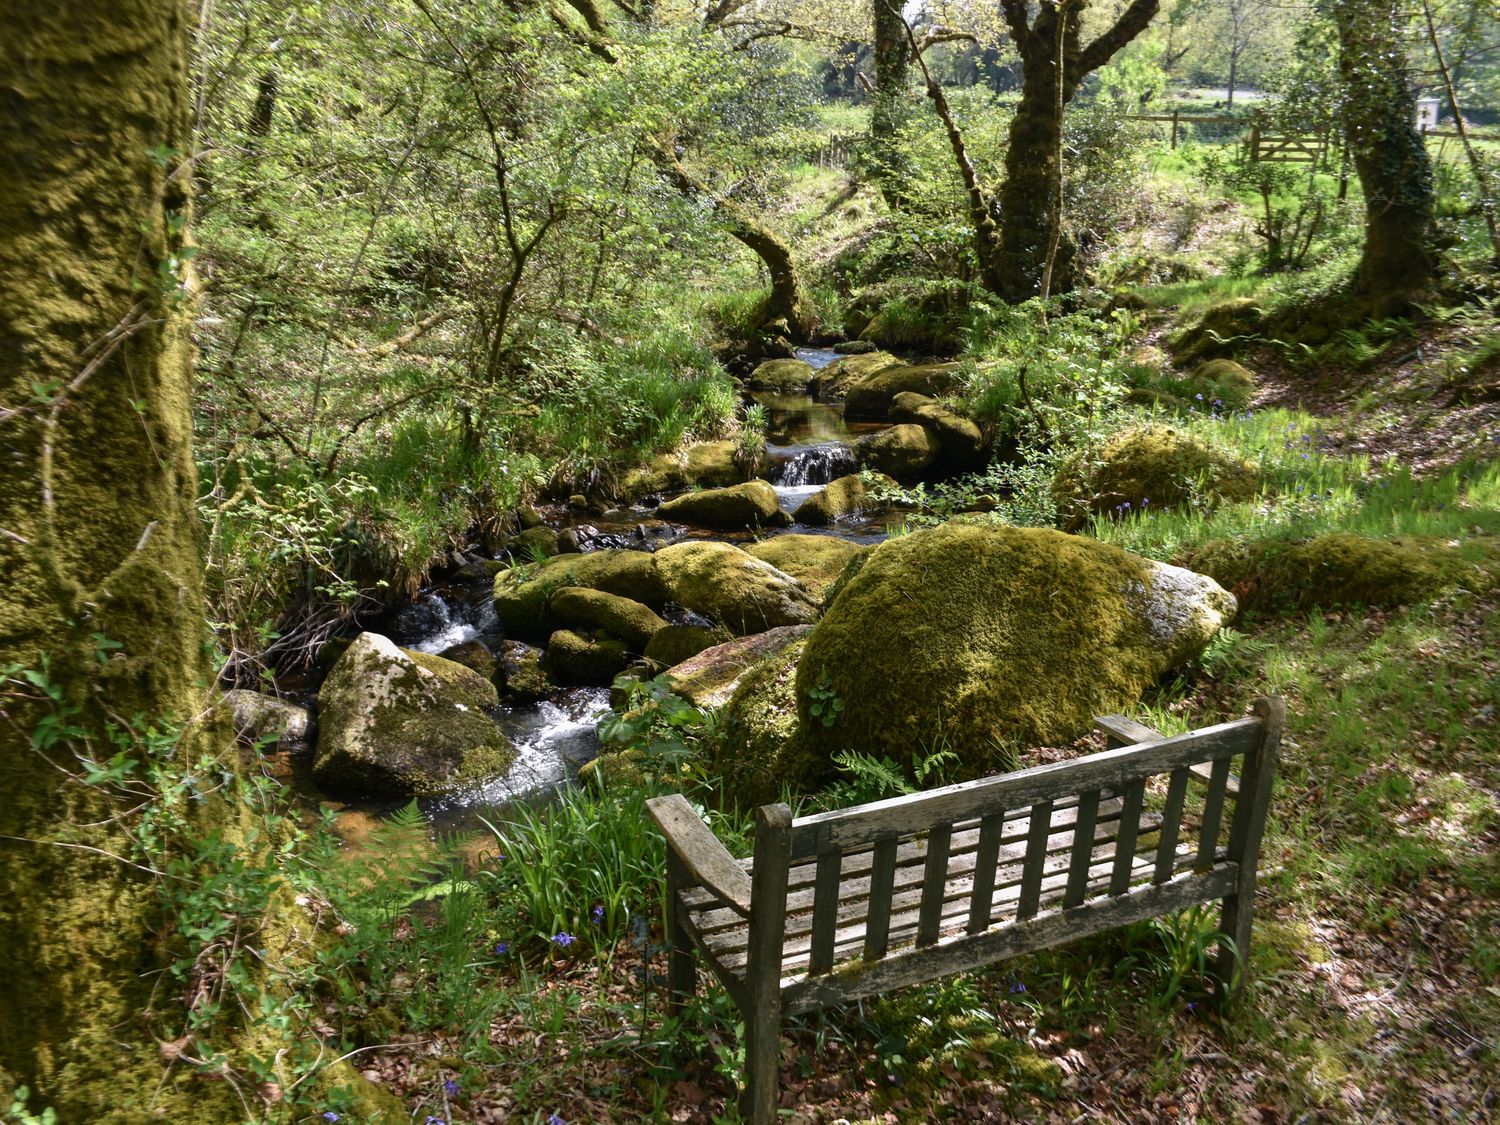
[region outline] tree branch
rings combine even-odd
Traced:
[[[1110,29],[1099,36],[1082,51],[1079,57],[1078,74],[1069,76],[1072,83],[1080,82],[1083,77],[1105,65],[1114,55],[1143,31],[1159,11],[1159,0],[1134,0]]]

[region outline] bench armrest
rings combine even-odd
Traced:
[[[1112,746],[1132,745],[1159,740],[1166,737],[1152,728],[1123,716],[1113,714],[1094,717],[1094,729],[1104,734]],[[1211,772],[1210,767],[1205,762],[1189,767],[1191,774],[1207,782]],[[1231,797],[1237,797],[1239,790],[1238,780],[1232,773],[1226,780],[1226,792]]]
[[[666,839],[669,846],[694,878],[724,901],[741,916],[748,917],[751,903],[751,878],[707,826],[689,802],[681,794],[670,794],[646,801],[647,811]]]

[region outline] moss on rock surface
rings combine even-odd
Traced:
[[[487,714],[499,701],[494,685],[473,670],[439,657],[400,649],[380,634],[361,633],[333,669],[320,692],[320,723],[313,777],[322,785],[366,792],[406,796],[438,794],[462,784],[500,774],[515,760],[516,751]]]
[[[930,396],[946,393],[955,381],[959,365],[951,363],[906,365],[883,369],[865,377],[848,390],[845,405],[845,417],[850,420],[886,421],[896,395],[904,393],[915,393]]]
[[[1128,708],[1163,672],[1197,652],[1234,612],[1234,599],[1210,580],[1175,567],[1165,567],[1096,541],[1042,529],[986,528],[950,524],[888,541],[864,557],[810,635],[796,682],[804,741],[824,758],[848,747],[905,762],[944,743],[959,753],[971,774],[993,767],[996,747],[1066,742],[1089,729],[1092,715]],[[809,719],[813,698],[842,699],[844,706],[833,727]]]
[[[625,642],[601,630],[588,637],[574,630],[564,629],[553,633],[548,643],[546,660],[555,681],[560,684],[606,686],[629,664],[629,657]]]
[[[870,548],[843,539],[827,535],[784,534],[751,546],[746,552],[799,580],[814,597],[821,598],[827,589],[843,572],[851,559]]]
[[[847,356],[815,372],[812,383],[812,391],[819,399],[835,399],[844,397],[850,388],[868,377],[884,369],[903,365],[904,361],[886,351],[871,351]]]
[[[722,628],[696,625],[668,625],[652,637],[643,654],[646,659],[659,666],[669,668],[693,657],[705,650],[730,639],[732,634]]]
[[[1180,506],[1196,498],[1212,503],[1250,499],[1258,493],[1261,483],[1257,466],[1217,451],[1191,435],[1171,427],[1154,424],[1117,433],[1092,452],[1080,453],[1064,465],[1054,479],[1052,493],[1059,511],[1059,523],[1066,531],[1084,527],[1091,514],[1113,515],[1124,511],[1161,510]]]
[[[1187,564],[1211,576],[1235,593],[1247,607],[1298,608],[1351,605],[1390,607],[1421,602],[1459,585],[1480,591],[1494,587],[1496,567],[1481,567],[1460,557],[1444,540],[1420,537],[1380,539],[1335,532],[1300,542],[1281,540],[1212,540],[1191,551]]]
[[[749,376],[748,385],[751,389],[786,394],[806,394],[815,372],[809,363],[795,359],[772,359],[760,364]]]
[[[1169,348],[1178,362],[1186,364],[1204,359],[1230,354],[1242,339],[1255,333],[1265,320],[1265,312],[1255,299],[1246,297],[1233,299],[1209,306],[1195,324],[1181,331],[1169,341]]]
[[[941,448],[941,460],[955,471],[973,470],[984,466],[988,452],[983,433],[978,425],[968,418],[946,407],[931,397],[917,392],[905,391],[894,396],[889,413],[892,422],[918,424],[929,430]]]
[[[736,458],[737,443],[730,440],[695,443],[675,452],[659,455],[648,464],[627,474],[620,488],[621,499],[632,500],[651,494],[677,491],[688,488],[725,487],[745,480],[747,474]]]
[[[936,461],[942,449],[929,431],[921,426],[907,423],[894,426],[887,430],[860,438],[854,445],[855,454],[861,465],[887,475],[903,483],[915,483]]]
[[[699,708],[716,708],[726,704],[748,668],[805,636],[811,626],[782,627],[728,641],[712,647],[668,670],[667,675],[675,692]]]
[[[545,643],[555,626],[550,611],[550,599],[555,592],[566,586],[577,586],[599,590],[638,602],[654,609],[663,607],[668,595],[658,576],[653,554],[644,551],[606,550],[549,559],[540,564],[512,568],[496,576],[494,588],[496,609],[506,635],[538,644]]]
[[[661,581],[673,601],[742,635],[785,625],[809,624],[816,619],[819,605],[805,587],[793,577],[729,544],[710,542],[686,542],[661,549],[654,556]]]
[[[842,516],[856,514],[871,505],[868,485],[862,474],[852,474],[836,479],[802,503],[793,513],[794,522],[810,526],[828,526]],[[893,486],[897,483],[882,473],[876,475]]]
[[[687,493],[663,503],[657,511],[662,519],[692,523],[715,529],[732,530],[790,526],[791,516],[781,509],[775,489],[765,481],[755,480],[730,487]]]
[[[550,607],[552,616],[563,624],[591,629],[603,629],[624,641],[632,653],[643,653],[656,633],[667,626],[667,622],[648,607],[636,601],[599,590],[568,586],[558,590],[551,596]]]
[[[716,748],[712,770],[721,781],[725,793],[744,810],[780,799],[785,786],[805,793],[831,775],[831,762],[826,753],[810,748],[800,734],[796,686],[798,666],[808,641],[804,636],[745,671],[723,711],[724,736]]]

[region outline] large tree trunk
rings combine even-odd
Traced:
[[[0,444],[6,460],[0,495],[0,663],[42,669],[62,693],[51,707],[27,703],[13,678],[0,686],[0,754],[5,786],[0,819],[0,1092],[24,1083],[65,1122],[133,1122],[151,1119],[216,1121],[229,1118],[229,1090],[185,1100],[162,1082],[161,1059],[142,1016],[158,986],[154,945],[159,900],[151,878],[116,858],[131,850],[120,820],[125,805],[102,787],[67,779],[79,737],[37,750],[26,735],[46,713],[71,712],[71,724],[95,733],[94,749],[105,759],[115,751],[98,733],[131,719],[189,721],[198,712],[207,675],[190,419],[191,357],[177,256],[189,198],[180,155],[189,149],[188,10],[179,0],[16,0],[0,51],[0,289]],[[157,991],[157,1003],[172,1003],[169,985]],[[189,737],[177,753],[195,752]]]
[[[888,205],[900,208],[909,196],[908,183],[909,171],[901,160],[898,141],[910,71],[910,50],[905,23],[898,9],[900,0],[871,0],[872,10],[875,86],[871,112],[870,141],[872,169],[878,185]]]
[[[1365,199],[1366,224],[1363,250],[1355,278],[1355,293],[1368,303],[1370,315],[1382,316],[1405,312],[1430,289],[1436,270],[1432,174],[1424,143],[1415,126],[1415,97],[1407,78],[1402,44],[1397,40],[1397,15],[1389,0],[1333,0],[1332,8],[1339,41],[1339,63],[1344,127]]]

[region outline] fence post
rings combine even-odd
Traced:
[[[1178,144],[1178,134],[1179,110],[1174,108],[1172,114],[1171,141],[1170,149],[1175,150]]]
[[[1249,141],[1250,147],[1250,158],[1251,162],[1258,162],[1260,158],[1260,127],[1258,123],[1252,123]]]

